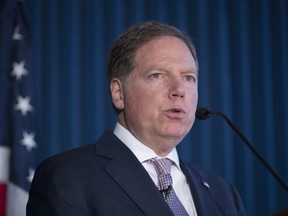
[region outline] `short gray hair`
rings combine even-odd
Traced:
[[[190,51],[195,61],[197,69],[198,71],[198,62],[197,58],[196,49],[190,37],[185,33],[174,27],[170,25],[164,24],[154,21],[149,21],[147,22],[141,23],[130,27],[117,39],[112,48],[109,55],[108,62],[108,77],[109,83],[113,78],[117,78],[124,82],[129,75],[133,69],[134,65],[134,58],[138,49],[145,44],[158,37],[165,36],[173,36],[178,38],[182,40],[186,44]]]

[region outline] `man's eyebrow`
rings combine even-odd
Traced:
[[[196,69],[194,68],[189,68],[185,70],[182,72],[187,73],[192,73],[196,75],[198,75],[198,73]]]
[[[150,72],[154,70],[159,71],[167,72],[169,71],[169,67],[161,66],[153,65],[147,69],[146,72]],[[185,69],[184,69],[180,71],[181,73],[194,74],[197,76],[198,76],[198,72],[196,68],[190,67]]]
[[[168,69],[162,66],[158,66],[154,65],[155,66],[152,66],[148,69],[151,70],[157,70],[164,71],[168,71]]]
[[[154,71],[164,72],[168,72],[169,71],[166,67],[166,69],[163,67],[156,66],[152,66],[150,67],[146,70],[144,70],[148,73]]]

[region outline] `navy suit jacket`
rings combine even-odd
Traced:
[[[29,195],[29,199],[27,205],[27,216],[120,216],[173,216],[173,214],[147,172],[131,151],[110,131],[105,133],[95,144],[89,145],[54,156],[45,161],[39,165],[34,176]],[[234,188],[218,176],[194,166],[189,166],[180,160],[181,167],[188,181],[196,208],[197,212],[199,216],[226,216],[246,215],[238,194]]]

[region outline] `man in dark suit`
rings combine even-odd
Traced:
[[[207,216],[228,215],[246,215],[237,191],[228,183],[216,175],[205,171],[193,165],[189,165],[178,158],[176,147],[190,130],[194,122],[198,96],[198,65],[195,47],[188,36],[174,27],[156,22],[146,22],[131,27],[118,38],[111,50],[109,59],[108,72],[112,102],[118,115],[118,123],[113,131],[108,131],[94,144],[69,151],[52,157],[45,161],[37,168],[31,188],[27,208],[27,216],[80,216],[89,215],[118,216],[123,215],[130,216],[146,215],[150,216],[189,215]]]

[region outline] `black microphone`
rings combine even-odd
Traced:
[[[211,114],[212,115],[216,115],[220,116],[225,119],[225,120],[229,125],[240,137],[249,148],[260,161],[270,172],[273,176],[281,185],[288,193],[288,187],[284,181],[281,178],[265,160],[258,152],[248,140],[240,131],[230,120],[226,115],[221,112],[216,111],[212,111],[206,108],[199,108],[196,112],[196,118],[200,120],[204,120],[209,118]]]
[[[162,194],[166,195],[172,190],[172,186],[170,185],[165,189],[161,189],[159,190],[162,195],[164,195]]]

